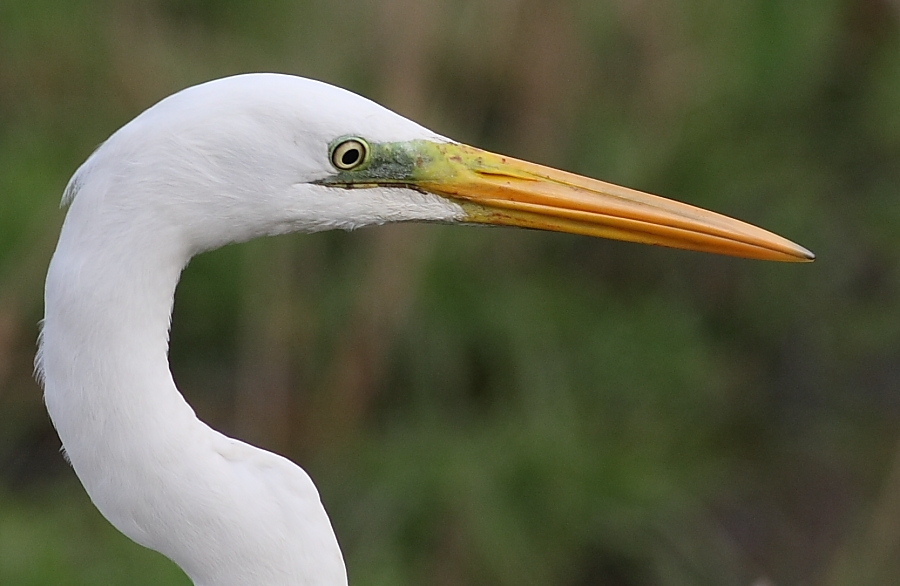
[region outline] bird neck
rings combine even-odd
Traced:
[[[45,289],[45,315],[41,359],[50,413],[61,433],[68,435],[69,424],[102,433],[110,432],[108,425],[117,420],[128,420],[127,430],[136,433],[148,432],[134,424],[160,412],[184,411],[188,408],[172,382],[167,359],[169,325],[175,287],[184,263],[169,251],[151,246],[141,247],[128,243],[85,242],[66,225],[49,268]]]
[[[72,465],[95,505],[110,522],[137,543],[158,551],[175,561],[198,586],[230,586],[269,585],[346,586],[346,573],[341,552],[315,486],[303,470],[286,459],[226,437],[200,422],[175,386],[167,363],[168,333],[175,286],[191,252],[174,237],[152,230],[116,230],[91,225],[74,201],[48,272],[45,293],[45,317],[37,369],[44,379],[46,405]],[[112,234],[117,237],[106,242],[95,234]]]
[[[79,210],[73,205],[49,268],[45,289],[45,314],[37,371],[43,377],[47,409],[62,441],[67,456],[94,503],[111,522],[138,543],[153,546],[142,520],[134,516],[131,500],[147,497],[139,489],[151,474],[165,473],[165,468],[182,465],[190,455],[183,448],[185,442],[197,436],[215,433],[200,422],[175,386],[168,365],[168,331],[175,287],[186,258],[176,247],[120,235],[118,242],[105,241],[94,235],[105,232],[95,224],[79,223]]]

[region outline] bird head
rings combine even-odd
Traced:
[[[73,198],[90,181],[94,193],[76,198],[92,198],[93,207],[113,206],[119,221],[151,223],[145,233],[184,240],[190,253],[261,235],[295,231],[313,231],[406,221],[504,225],[567,232],[745,257],[785,261],[812,261],[812,253],[785,239],[745,223],[689,205],[456,143],[353,93],[320,82],[279,74],[251,74],[222,79],[190,88],[161,101],[114,134],[77,172],[66,192]]]

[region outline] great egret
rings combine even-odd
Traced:
[[[340,586],[346,583],[345,567],[333,530],[310,477],[290,460],[219,434],[199,420],[176,388],[167,362],[168,336],[174,290],[184,265],[196,254],[231,242],[291,231],[307,232],[404,221],[510,225],[561,231],[763,259],[790,261],[814,259],[809,251],[769,232],[698,208],[458,144],[350,92],[323,83],[286,75],[251,73],[191,87],[159,102],[112,135],[72,176],[62,200],[70,206],[47,274],[42,335],[36,365],[44,386],[46,405],[72,466],[98,509],[113,525],[136,542],[172,558],[198,586]]]

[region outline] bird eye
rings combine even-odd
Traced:
[[[368,144],[363,140],[356,138],[350,138],[339,141],[331,150],[331,161],[334,167],[340,170],[350,170],[359,166],[366,160],[369,151]]]

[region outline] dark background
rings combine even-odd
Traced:
[[[411,225],[255,241],[198,257],[187,269],[177,295],[170,357],[176,381],[202,418],[218,429],[289,456],[315,478],[344,550],[352,586],[856,585],[900,583],[900,4],[894,0],[560,0],[126,1],[1,0],[0,5],[0,583],[5,585],[188,584],[176,566],[115,532],[96,512],[66,465],[31,374],[44,275],[64,213],[57,206],[67,179],[97,144],[143,109],[182,87],[240,71],[280,71],[314,77],[354,90],[457,140],[704,206],[771,229],[818,253],[813,265],[764,263],[554,234],[498,229]]]

